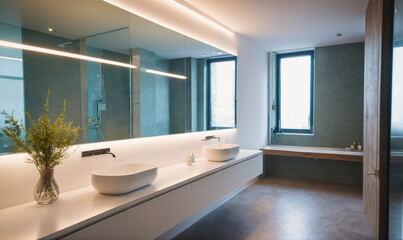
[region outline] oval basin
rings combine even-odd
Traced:
[[[157,171],[158,167],[154,164],[142,163],[136,163],[132,164],[126,164],[124,165],[106,168],[96,170],[91,172],[91,181],[92,185],[98,192],[106,194],[122,194],[130,192],[150,184],[153,180],[154,181],[157,175]]]
[[[203,150],[203,157],[210,161],[226,161],[233,158],[237,156],[239,152],[239,145],[237,144],[218,144],[214,145],[204,146],[202,150]]]

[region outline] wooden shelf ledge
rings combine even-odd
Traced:
[[[290,156],[299,157],[319,159],[325,159],[346,161],[359,162],[363,162],[363,151],[353,151],[340,148],[313,147],[290,146],[286,145],[270,145],[261,149],[265,155]]]

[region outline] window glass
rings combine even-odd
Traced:
[[[403,62],[403,47],[395,47],[393,50],[393,71],[392,75],[393,83],[392,91],[391,118],[391,136],[403,136],[403,128],[402,124],[403,120],[403,109],[401,106],[403,99],[403,81],[401,81],[403,78],[403,68],[396,66],[402,66]]]
[[[284,132],[311,132],[312,128],[312,72],[313,52],[308,52],[306,53],[299,53],[278,55],[278,84],[279,90],[278,92],[279,102],[278,121],[280,130]]]

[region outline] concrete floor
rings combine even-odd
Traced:
[[[268,240],[292,239],[323,240],[354,240],[373,239],[371,231],[362,207],[362,197],[361,188],[346,185],[322,183],[304,180],[292,179],[264,178],[245,189],[241,192],[183,232],[175,238],[176,240],[185,239],[195,240],[200,239],[212,239],[235,240],[239,239]]]

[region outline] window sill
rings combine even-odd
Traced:
[[[285,135],[300,136],[314,136],[314,133],[273,133],[276,135]]]

